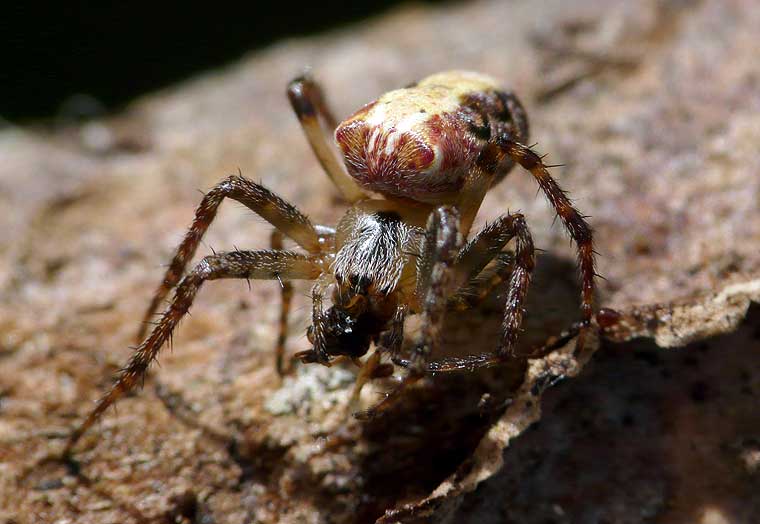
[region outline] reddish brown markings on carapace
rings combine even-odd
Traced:
[[[519,141],[527,136],[527,120],[519,103],[513,95],[498,91],[496,82],[488,77],[472,73],[454,71],[431,76],[411,87],[390,92],[358,111],[337,127],[335,134],[336,142],[342,151],[348,172],[364,188],[392,197],[408,198],[427,203],[454,202],[479,153],[493,135],[505,133]],[[493,180],[500,181],[514,164],[506,159]]]

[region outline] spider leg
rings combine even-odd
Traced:
[[[378,348],[381,353],[389,353],[393,359],[401,352],[404,336],[404,322],[408,313],[408,306],[399,304],[387,330],[380,335],[378,343]]]
[[[459,232],[459,214],[453,207],[443,206],[435,210],[428,219],[421,262],[422,267],[429,270],[429,275],[419,275],[421,283],[418,288],[422,298],[421,343],[416,347],[412,357],[412,372],[418,374],[423,370],[429,355],[439,347],[441,332],[447,304],[446,297],[460,286],[455,272],[453,268],[462,245],[462,237]]]
[[[293,206],[264,187],[241,176],[233,175],[220,182],[205,195],[197,209],[193,222],[177,250],[175,255],[152,299],[144,315],[136,337],[138,343],[144,338],[150,320],[159,306],[182,276],[187,265],[192,258],[203,236],[215,217],[219,206],[225,198],[230,198],[241,203],[266,220],[310,253],[315,254],[321,252],[320,236],[308,218]]]
[[[463,284],[477,275],[493,258],[499,254],[504,245],[512,239],[516,240],[514,263],[510,265],[504,265],[485,282],[486,293],[501,282],[508,270],[511,275],[505,306],[505,313],[502,328],[502,339],[497,349],[497,355],[501,358],[505,358],[512,354],[520,329],[524,312],[523,304],[526,297],[535,263],[535,255],[532,237],[522,214],[504,214],[490,224],[486,225],[458,254],[451,272],[456,275],[455,289],[460,290],[451,298],[456,301]]]
[[[487,368],[497,366],[503,364],[504,360],[495,353],[481,353],[483,354],[469,355],[462,357],[450,357],[428,362],[426,371],[431,374],[465,371],[472,372],[482,368]],[[580,332],[583,328],[581,323],[575,323],[558,336],[549,338],[542,346],[535,348],[532,352],[533,355],[545,355],[561,347],[580,334]],[[411,361],[402,361],[395,362],[402,367],[407,367],[411,365]]]
[[[516,242],[514,263],[511,273],[509,289],[506,300],[504,321],[502,328],[502,339],[496,353],[503,359],[512,353],[518,336],[524,312],[523,305],[535,264],[535,257],[533,241],[523,215],[518,213],[501,215],[498,219],[484,227],[462,250],[457,257],[454,269],[460,279],[464,277],[468,280],[476,276],[501,250],[505,244],[514,238]],[[509,268],[504,266],[501,271],[497,271],[487,282],[486,288],[491,289],[499,283]]]
[[[442,206],[432,212],[427,223],[422,254],[418,267],[417,292],[422,300],[421,341],[414,348],[408,368],[408,373],[396,387],[388,393],[382,401],[365,411],[356,413],[356,417],[362,419],[372,418],[392,405],[400,396],[405,388],[421,379],[427,371],[427,364],[430,354],[435,352],[440,345],[440,338],[447,305],[447,296],[457,288],[457,274],[452,269],[462,245],[462,237],[459,232],[459,214],[453,207]]]
[[[235,251],[205,257],[195,268],[182,279],[169,306],[150,334],[135,350],[127,365],[122,369],[113,387],[97,404],[82,424],[76,428],[70,436],[64,452],[67,456],[80,437],[84,434],[109,406],[133,388],[138,381],[144,376],[150,365],[157,357],[164,343],[171,339],[174,329],[190,308],[204,281],[228,278],[245,279],[316,279],[321,272],[319,266],[311,262],[308,256],[286,251]]]
[[[291,369],[285,369],[284,357],[288,331],[288,319],[293,297],[293,284],[289,281],[280,279],[281,293],[281,304],[278,329],[278,335],[275,347],[275,355],[276,369],[279,376],[283,376]],[[271,235],[271,247],[275,250],[283,250],[283,235],[280,230],[274,229]]]
[[[594,254],[591,228],[584,218],[575,208],[565,192],[550,175],[540,156],[528,147],[512,140],[505,136],[496,136],[495,146],[499,149],[496,157],[506,155],[532,174],[554,208],[578,248],[578,261],[582,283],[581,298],[582,328],[579,336],[578,347],[582,349],[586,331],[591,325],[593,313],[594,285],[595,270],[594,265]]]
[[[505,215],[498,221],[499,227],[504,235],[509,239],[516,238],[514,266],[512,271],[506,301],[504,319],[502,326],[502,339],[497,349],[497,355],[504,359],[513,353],[515,344],[519,334],[524,312],[523,304],[525,300],[535,265],[535,252],[532,237],[522,214]]]
[[[453,311],[462,312],[475,307],[484,301],[496,287],[509,278],[514,269],[514,254],[509,252],[503,252],[496,255],[493,266],[486,268],[478,275],[470,280],[467,284],[463,286],[453,295],[448,299],[448,310]]]
[[[310,75],[306,74],[291,81],[288,86],[287,92],[291,105],[299,120],[303,130],[312,149],[326,173],[345,199],[351,203],[368,197],[348,173],[340,161],[335,148],[331,143],[323,126],[327,126],[330,133],[337,128],[337,122],[326,104],[321,88]]]
[[[417,381],[426,373],[447,371],[455,369],[475,369],[499,364],[511,355],[518,335],[524,311],[522,305],[526,296],[535,262],[534,248],[531,236],[522,214],[503,215],[482,230],[460,250],[461,240],[458,229],[459,217],[454,208],[442,207],[431,213],[427,228],[422,256],[419,266],[417,291],[422,297],[422,339],[409,361],[396,361],[408,370],[407,376],[379,403],[366,411],[357,413],[357,418],[370,418],[385,410],[397,400],[405,388]],[[433,364],[428,362],[430,355],[435,353],[441,342],[440,338],[445,314],[451,303],[449,296],[456,300],[463,284],[472,279],[495,257],[499,257],[495,268],[480,290],[484,296],[510,274],[510,285],[506,300],[501,342],[496,352],[443,360]],[[500,254],[501,248],[513,238],[516,239],[515,257]]]
[[[311,291],[312,307],[312,323],[307,332],[307,336],[313,347],[308,350],[298,352],[293,356],[293,360],[299,360],[303,363],[318,363],[330,367],[335,361],[331,361],[326,348],[326,338],[325,334],[327,327],[327,320],[325,316],[323,302],[325,284],[319,281],[314,284]]]
[[[515,237],[515,223],[525,222],[521,214],[507,214],[502,215],[492,222],[484,226],[462,249],[457,256],[455,266],[461,285],[478,276],[481,272],[495,257],[499,256],[506,244]]]

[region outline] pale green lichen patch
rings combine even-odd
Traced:
[[[351,386],[355,380],[355,374],[347,369],[336,367],[329,368],[321,366],[299,366],[294,374],[285,378],[281,387],[272,394],[264,404],[265,409],[272,415],[282,415],[298,413],[308,406],[313,410],[316,404],[324,408],[329,409],[340,404],[345,404]]]

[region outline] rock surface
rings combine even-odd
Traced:
[[[750,523],[760,521],[760,310],[750,303],[760,300],[760,82],[757,46],[760,5],[751,0],[577,1],[478,2],[437,8],[410,6],[385,17],[318,37],[283,42],[255,53],[234,66],[140,100],[116,117],[65,130],[5,129],[0,138],[0,523],[247,522],[567,522]],[[84,416],[129,355],[136,324],[200,197],[198,192],[238,169],[290,200],[319,222],[333,224],[344,209],[312,156],[282,93],[287,80],[311,66],[339,115],[345,115],[381,93],[442,69],[467,68],[491,74],[512,86],[528,106],[536,148],[565,165],[554,172],[595,226],[601,280],[598,303],[621,312],[622,318],[582,355],[573,355],[573,342],[547,356],[474,376],[438,376],[412,391],[404,404],[379,420],[363,425],[344,414],[354,370],[303,366],[280,384],[271,355],[278,312],[276,284],[223,282],[207,286],[144,389],[119,403],[77,446],[76,468],[45,458],[61,450],[67,431]],[[479,224],[509,209],[525,213],[542,254],[529,308],[525,347],[557,334],[577,316],[573,250],[529,175],[516,171],[486,197]],[[239,206],[226,205],[206,238],[206,247],[268,247],[268,229]],[[449,351],[488,352],[499,319],[496,303],[451,325]],[[299,295],[292,321],[291,352],[306,348],[307,299]]]

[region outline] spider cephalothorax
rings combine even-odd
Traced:
[[[277,370],[284,374],[284,345],[292,291],[290,280],[312,280],[312,323],[306,334],[313,347],[296,355],[302,362],[328,365],[345,357],[363,366],[353,397],[366,379],[391,373],[391,363],[379,363],[383,355],[406,368],[406,378],[381,403],[362,414],[369,417],[389,404],[403,388],[428,372],[484,367],[511,359],[523,316],[523,305],[534,266],[534,247],[524,219],[521,214],[504,214],[467,240],[484,194],[518,163],[533,175],[577,245],[582,283],[580,344],[593,316],[594,266],[591,229],[549,173],[540,156],[527,146],[528,124],[524,109],[514,94],[502,90],[491,77],[469,72],[454,71],[436,74],[406,88],[387,93],[338,125],[328,110],[318,85],[305,76],[290,83],[287,94],[318,160],[351,206],[335,228],[316,225],[291,205],[262,186],[239,175],[226,178],[204,196],[191,225],[145,315],[147,322],[173,287],[177,288],[169,306],[144,340],[146,321],[137,336],[141,341],[114,386],[70,437],[66,453],[105,410],[139,381],[188,310],[204,281],[226,278],[280,280],[283,292],[277,353]],[[470,308],[503,281],[508,281],[501,338],[493,354],[430,362],[438,347],[446,311]],[[185,275],[186,267],[225,197],[240,202],[273,225],[272,250],[218,253],[206,257]],[[406,316],[421,315],[420,335],[408,358],[400,358]],[[282,250],[283,236],[295,241],[304,252]],[[325,131],[333,131],[343,162]],[[375,351],[364,365],[359,359],[374,345]],[[510,240],[515,240],[512,253],[502,251]]]
[[[403,291],[402,279],[414,281],[414,264],[409,263],[411,257],[417,257],[423,229],[405,221],[398,212],[379,208],[363,208],[359,204],[344,215],[336,230],[335,240],[336,244],[335,257],[330,267],[334,280],[332,296],[332,305],[322,316],[325,322],[317,322],[310,326],[307,333],[314,349],[298,354],[303,362],[327,362],[331,356],[362,357],[386,328],[401,303],[407,303],[400,295]]]

